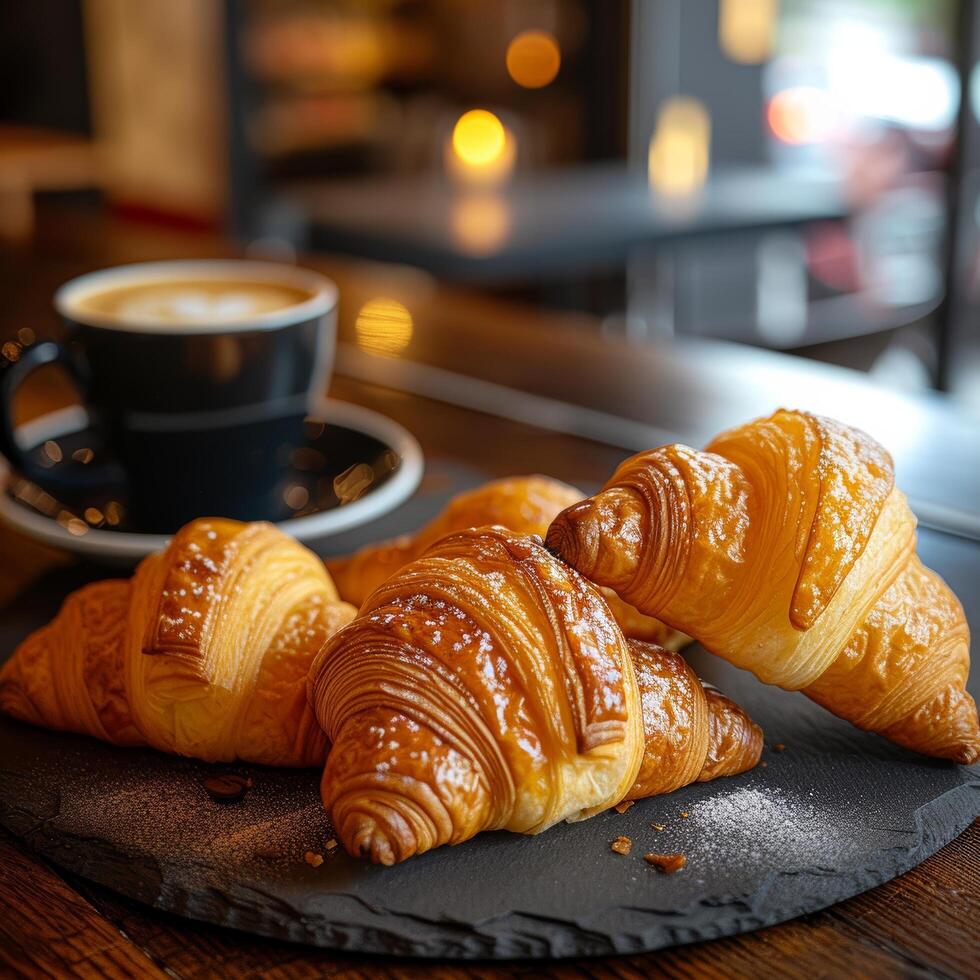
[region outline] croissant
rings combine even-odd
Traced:
[[[524,476],[496,480],[455,496],[433,520],[414,535],[404,535],[389,541],[363,548],[351,556],[327,560],[327,566],[342,598],[358,606],[380,585],[396,571],[425,552],[432,544],[448,534],[476,527],[499,525],[517,533],[544,536],[551,522],[561,510],[581,500],[583,496],[578,490],[562,482],[543,476]],[[689,642],[689,638],[629,606],[610,590],[605,597],[626,636],[655,643],[669,649],[678,649]]]
[[[300,766],[323,764],[328,744],[306,701],[306,679],[311,661],[328,636],[354,616],[354,607],[340,601],[320,559],[269,524],[210,519],[193,521],[178,533],[163,552],[144,559],[131,581],[107,580],[86,586],[68,596],[55,620],[27,638],[0,671],[0,711],[43,727],[84,733],[120,745],[143,745],[208,761],[244,760],[275,765]]]
[[[758,761],[763,735],[739,707],[717,692],[705,690],[681,656],[638,641],[626,641],[601,594],[574,571],[550,555],[537,537],[515,535],[500,527],[486,527],[443,538],[420,559],[405,566],[368,598],[356,619],[330,638],[311,667],[308,696],[332,745],[320,788],[337,833],[349,853],[389,865],[443,844],[456,844],[492,828],[535,834],[561,820],[583,819],[620,801],[665,792],[697,780],[745,771]]]
[[[560,513],[547,534],[548,547],[589,579],[614,589],[628,602],[697,638],[705,647],[770,684],[802,692],[842,718],[921,753],[967,763],[980,759],[977,707],[964,689],[969,669],[969,632],[961,605],[945,583],[916,557],[916,521],[894,480],[892,461],[886,451],[866,434],[829,419],[800,412],[783,410],[718,436],[703,453],[677,444],[642,453],[624,462],[599,494]]]

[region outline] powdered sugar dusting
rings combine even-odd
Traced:
[[[730,858],[732,852],[741,853],[750,863],[786,870],[835,867],[846,861],[852,849],[851,836],[847,832],[847,823],[838,813],[830,812],[824,802],[811,791],[788,791],[769,786],[759,788],[749,785],[725,790],[706,800],[692,804],[684,829],[689,840],[688,848],[691,855],[701,855],[705,860]]]

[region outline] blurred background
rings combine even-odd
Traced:
[[[694,335],[785,351],[862,370],[894,389],[942,389],[980,418],[980,339],[976,311],[980,277],[980,29],[973,0],[170,0],[34,0],[0,5],[0,238],[11,249],[31,249],[40,218],[52,202],[140,224],[227,233],[255,254],[282,258],[319,251],[397,267],[403,289],[357,311],[357,341],[370,354],[398,355],[412,337],[411,297],[435,283],[568,312],[567,326],[646,345]]]

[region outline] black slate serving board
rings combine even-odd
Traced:
[[[760,685],[750,676],[694,648],[690,656],[701,674],[741,702],[766,731],[765,765],[741,776],[694,786],[574,825],[561,825],[534,839],[496,833],[386,869],[364,865],[324,846],[333,835],[317,793],[318,772],[207,765],[140,750],[125,750],[0,719],[0,821],[48,859],[152,906],[221,925],[346,950],[439,957],[547,957],[635,952],[742,932],[810,912],[874,886],[914,866],[962,831],[980,812],[980,772],[915,756],[839,721],[805,699]],[[980,544],[923,530],[919,552],[959,593],[976,632],[980,623],[975,584],[980,566]],[[54,612],[61,597],[97,571],[78,567],[55,575],[8,610],[0,627],[0,657]],[[478,481],[478,474],[444,466],[429,477],[438,487],[357,536],[362,541],[416,526],[437,510],[451,491]],[[213,803],[201,784],[209,774],[231,771],[252,776],[254,786],[241,802]],[[686,853],[687,867],[673,876],[660,875],[641,859],[650,851]],[[634,839],[630,856],[611,853],[608,844],[620,834]],[[323,865],[313,868],[303,860],[306,850],[324,854]]]

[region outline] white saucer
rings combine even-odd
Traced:
[[[389,479],[368,491],[360,498],[342,506],[279,522],[277,527],[302,542],[320,540],[367,523],[389,512],[409,498],[419,485],[424,469],[424,458],[417,440],[401,425],[389,418],[362,406],[325,398],[313,414],[330,425],[340,426],[373,438],[385,444],[401,460]],[[83,533],[74,533],[57,521],[17,501],[10,493],[0,490],[0,520],[33,539],[73,553],[106,561],[132,563],[164,547],[169,539],[167,535],[118,531],[87,527]],[[17,428],[18,442],[24,446],[37,446],[50,439],[59,438],[86,428],[90,422],[84,409],[74,406],[45,415]],[[11,474],[7,461],[0,456],[0,486],[5,487]]]

